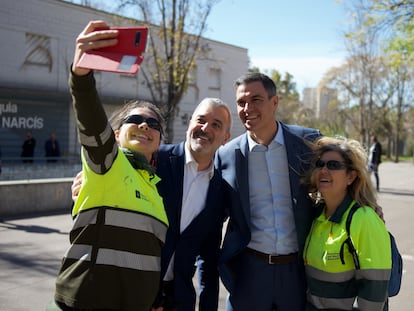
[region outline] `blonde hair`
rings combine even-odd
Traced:
[[[310,188],[308,188],[311,198],[315,201],[322,200],[317,188],[315,163],[323,154],[329,151],[334,151],[339,153],[343,157],[347,172],[355,171],[357,176],[353,182],[348,187],[348,194],[357,202],[362,206],[369,206],[375,210],[381,209],[377,202],[376,192],[375,191],[369,174],[367,168],[367,161],[368,163],[367,153],[363,146],[357,141],[353,139],[348,139],[344,137],[322,137],[315,141],[311,146],[314,152],[314,156],[312,160],[309,172],[304,179],[304,183]]]

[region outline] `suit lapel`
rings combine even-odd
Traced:
[[[240,149],[235,149],[235,161],[236,161],[235,165],[237,180],[239,191],[240,199],[240,203],[247,223],[250,223],[250,210],[249,189],[248,166],[248,151],[247,132],[242,138],[240,142]]]
[[[296,207],[298,193],[299,193],[301,184],[300,180],[307,169],[309,165],[308,161],[311,154],[310,148],[303,142],[304,138],[294,135],[288,126],[282,124],[283,130],[284,139],[286,148],[289,168],[289,175],[291,192],[294,208]]]
[[[174,190],[172,195],[175,197],[173,207],[174,205],[175,209],[172,214],[173,218],[171,220],[175,223],[170,227],[175,228],[180,228],[181,215],[183,192],[184,164],[185,160],[184,143],[180,143],[173,148],[169,158],[171,170],[171,186]],[[179,235],[179,231],[175,233]]]

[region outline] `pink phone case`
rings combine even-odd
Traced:
[[[90,50],[84,53],[78,63],[78,66],[84,68],[94,70],[121,73],[134,74],[138,71],[143,59],[142,53],[145,51],[148,33],[148,27],[112,27],[109,29],[117,29],[119,32],[117,45],[109,47],[94,50]]]

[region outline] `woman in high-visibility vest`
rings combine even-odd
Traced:
[[[164,244],[168,223],[162,200],[157,191],[156,184],[159,180],[151,163],[154,154],[159,147],[163,130],[163,120],[157,107],[147,102],[137,101],[129,103],[114,113],[110,125],[98,96],[92,71],[77,67],[77,62],[85,49],[100,47],[113,40],[104,36],[113,36],[117,33],[112,31],[94,31],[98,28],[106,26],[103,22],[91,22],[78,37],[74,60],[69,79],[69,83],[79,134],[79,139],[82,145],[83,183],[72,211],[74,223],[70,233],[71,244],[62,261],[62,265],[56,282],[55,301],[56,305],[63,310],[104,310],[149,311],[159,289],[161,248]]]
[[[305,180],[311,195],[315,200],[318,211],[305,245],[304,257],[308,288],[307,297],[307,310],[352,310],[355,306],[360,310],[387,310],[387,292],[391,266],[390,238],[384,223],[375,211],[380,208],[377,203],[375,191],[368,174],[366,152],[360,143],[351,139],[323,137],[313,144],[315,155],[311,165],[311,169]],[[354,204],[360,205],[353,216],[350,228],[350,237],[358,255],[360,267],[356,269],[352,254],[345,242],[348,237],[346,226],[347,215]]]

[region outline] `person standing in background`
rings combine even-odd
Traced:
[[[56,136],[54,132],[53,131],[50,135],[49,139],[45,142],[45,147],[44,145],[45,151],[45,156],[46,158],[50,158],[52,159],[47,159],[47,162],[57,162],[57,158],[60,157],[60,148],[59,143],[56,139]]]
[[[23,161],[23,163],[33,163],[34,150],[36,145],[36,140],[33,138],[32,133],[30,130],[27,130],[26,133],[26,138],[22,146],[22,148],[21,157],[24,158]]]
[[[378,169],[381,162],[382,148],[382,146],[378,141],[376,136],[372,136],[371,139],[371,145],[369,150],[368,165],[368,170],[371,174],[373,171],[376,181],[376,189],[379,193],[379,178]]]

